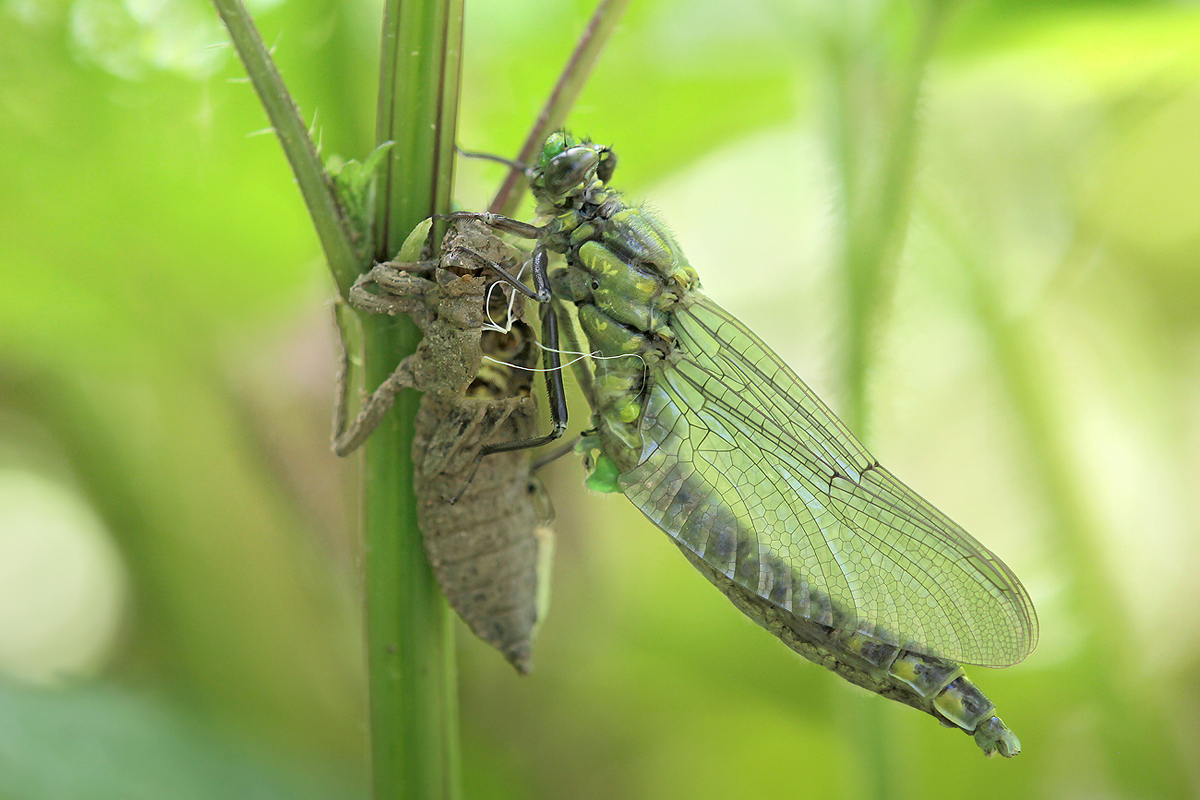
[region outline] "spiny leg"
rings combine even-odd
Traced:
[[[568,416],[559,345],[557,319],[552,305],[546,304],[543,308],[543,338],[546,342],[543,352],[546,365],[546,385],[553,424],[552,430],[546,435],[485,446],[481,447],[469,474],[462,487],[453,497],[445,498],[451,505],[459,500],[473,479],[483,458],[494,453],[508,452],[539,447],[561,438],[567,426]]]
[[[507,268],[471,250],[463,248],[457,248],[446,255],[446,262],[450,265],[473,271],[489,270],[499,276],[501,280],[523,295],[540,303],[547,303],[550,299],[548,284],[537,289],[530,289],[515,275]],[[535,284],[537,279],[535,271]]]
[[[478,441],[485,440],[494,434],[511,416],[521,403],[529,398],[523,397],[511,397],[491,402],[491,407],[501,409],[500,417],[492,423],[487,431],[480,433]],[[453,506],[462,498],[473,482],[481,465],[485,446],[481,446],[474,458],[466,478],[452,495],[443,495],[442,500]],[[455,446],[441,461],[435,469],[445,474],[447,464],[461,449]],[[485,406],[480,404],[473,427],[478,428],[483,427],[483,419],[489,409]]]
[[[349,365],[349,357],[345,342],[345,333],[340,312],[343,303],[340,299],[334,309],[335,325],[339,332],[338,341],[340,352],[336,383],[332,448],[337,456],[345,456],[355,451],[377,427],[401,390],[414,385],[412,355],[403,360],[395,370],[370,396],[365,398],[355,419],[347,425],[346,417]],[[437,285],[412,273],[430,268],[436,262],[419,262],[412,264],[378,264],[356,280],[349,293],[349,304],[372,313],[409,314],[424,331],[433,316],[428,301],[430,290]],[[387,290],[385,294],[376,294],[366,289],[371,283]]]
[[[349,362],[344,342],[341,346],[341,364],[338,375],[339,382],[335,410],[335,425],[332,446],[336,455],[345,456],[355,451],[378,426],[401,390],[413,387],[412,361],[416,355],[405,358],[391,375],[363,402],[358,415],[347,427],[345,405],[346,384],[345,377]]]
[[[501,215],[488,212],[454,212],[445,216],[449,219],[472,219],[480,221],[493,229],[527,239],[539,239],[545,232],[545,228],[517,220]]]
[[[436,287],[435,282],[418,274],[422,272],[432,273],[437,262],[419,262],[408,264],[386,262],[377,264],[357,279],[349,291],[348,301],[354,308],[372,313],[393,315],[408,314],[424,330],[432,320],[433,310],[429,301],[430,290]],[[375,286],[384,291],[377,293],[369,290],[369,286]]]
[[[543,436],[481,447],[480,457],[494,453],[539,447],[561,438],[567,426],[568,415],[562,371],[557,315],[553,303],[545,303],[542,307],[542,320],[543,358],[546,365],[545,379],[553,427],[549,433]],[[534,280],[539,290],[548,293],[548,280],[545,275],[547,257],[544,249],[540,248],[534,252],[533,263]]]
[[[591,362],[586,358],[582,357],[587,351],[575,316],[563,302],[557,299],[552,299],[559,321],[561,334],[565,338],[571,353],[578,357],[569,362],[577,382],[582,390],[585,397],[594,397],[593,389],[594,379]]]
[[[468,249],[458,249],[454,254],[455,258],[468,262],[475,268],[487,268],[499,275],[503,280],[528,297],[542,304],[542,333],[544,358],[546,362],[546,385],[554,428],[544,436],[485,446],[481,449],[480,458],[489,454],[538,447],[560,438],[565,430],[568,421],[559,342],[559,327],[555,306],[551,301],[550,282],[548,276],[549,255],[545,247],[539,245],[534,250],[530,259],[534,284],[532,290],[504,268]],[[533,231],[541,231],[537,227],[496,215],[459,212],[448,216],[452,218],[478,219],[490,225],[499,220]],[[508,230],[496,224],[497,229]]]
[[[457,442],[441,457],[440,461],[428,467],[429,471],[445,475],[450,472],[448,466],[452,460],[462,452],[464,442],[471,437],[477,442],[484,441],[493,435],[499,427],[507,421],[516,409],[527,398],[519,397],[510,397],[476,404],[474,416],[469,425],[464,428]],[[498,418],[487,424],[488,411],[498,410]],[[455,493],[454,498],[460,498],[466,487]],[[478,466],[472,465],[472,476]],[[468,431],[472,434],[469,438]],[[477,465],[478,459],[474,459]]]
[[[331,437],[331,443],[336,453],[337,441],[345,429],[346,419],[347,398],[350,363],[349,353],[346,344],[346,331],[343,323],[342,312],[345,302],[339,297],[335,301],[333,307],[333,321],[337,332],[338,364],[335,376],[335,402],[333,418],[333,429]]]
[[[580,435],[576,435],[568,440],[565,444],[561,445],[550,452],[534,460],[530,466],[530,473],[536,473],[549,464],[573,452],[583,437]]]

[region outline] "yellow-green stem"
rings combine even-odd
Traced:
[[[366,445],[364,480],[364,572],[373,794],[375,800],[421,800],[459,797],[458,715],[451,615],[428,564],[417,523],[411,459],[418,394],[406,390]],[[387,1],[384,10],[376,142],[393,141],[380,182],[380,200],[375,221],[376,260],[389,258],[417,223],[431,215],[448,213],[452,191],[455,130],[461,64],[462,0]],[[364,381],[375,387],[416,347],[421,335],[409,319],[363,314]]]
[[[932,3],[917,10],[915,36],[896,76],[871,63],[879,49],[886,49],[883,26],[867,22],[866,31],[875,35],[860,41],[852,12],[824,37],[824,52],[830,73],[833,114],[833,144],[842,190],[843,211],[842,272],[845,278],[846,350],[843,361],[844,421],[864,440],[869,439],[868,387],[873,342],[886,315],[897,259],[904,243],[916,157],[918,103],[926,68],[947,10],[940,3]],[[873,698],[855,695],[847,697],[842,715],[858,756],[856,767],[862,796],[883,800],[896,796],[897,755],[889,734],[887,711]]]

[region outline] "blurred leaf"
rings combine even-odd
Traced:
[[[208,800],[219,797],[303,800],[367,797],[361,781],[346,772],[343,765],[264,753],[235,744],[242,734],[201,725],[185,709],[165,701],[110,687],[100,687],[39,691],[0,682],[0,797],[22,800],[127,800],[136,796],[166,800]]]
[[[44,435],[1,443],[34,463],[56,458],[112,531],[132,583],[134,611],[104,681],[152,687],[230,725],[195,733],[191,713],[102,686],[52,696],[4,690],[0,745],[0,795],[25,799],[48,786],[99,787],[163,764],[205,789],[186,796],[248,796],[247,785],[290,796],[318,796],[271,778],[241,743],[329,757],[333,773],[360,774],[363,706],[350,500],[338,493],[344,469],[325,451],[332,365],[326,270],[287,165],[255,99],[228,47],[196,51],[197,29],[174,24],[208,3],[188,0],[136,17],[140,3],[8,0],[0,8],[0,403],[6,416],[40,425]],[[902,260],[881,354],[868,382],[877,453],[911,484],[1001,553],[1034,590],[1044,640],[1026,664],[973,675],[1027,746],[1019,760],[984,761],[968,738],[885,702],[886,730],[904,754],[894,784],[909,796],[1194,796],[1200,664],[1200,447],[1195,135],[1200,16],[1195,3],[1033,2],[966,3],[934,58],[919,112],[923,135],[915,181],[920,203]],[[845,766],[855,745],[833,711],[846,687],[741,619],[623,499],[585,497],[580,466],[565,458],[548,479],[558,512],[554,607],[538,641],[537,670],[524,681],[472,639],[462,640],[463,742],[471,797],[728,797],[779,794],[784,778],[829,798],[855,795]],[[816,53],[776,9],[723,0],[635,2],[567,125],[619,149],[618,185],[660,209],[710,289],[836,404],[841,322],[830,227],[837,214]],[[325,153],[362,160],[372,150],[379,21],[371,4],[295,0],[259,9],[258,23]],[[512,155],[592,8],[591,2],[468,3],[460,144]],[[1063,538],[1039,448],[1056,447],[1089,527],[1081,538],[1107,577],[1097,604],[1074,602],[1083,550]],[[994,345],[1015,329],[1035,361],[1033,405],[1048,411],[1055,441],[1022,428]],[[467,209],[485,206],[503,168],[460,161],[457,200]],[[987,333],[962,255],[987,279],[998,326]],[[85,757],[121,740],[146,755],[91,767]],[[73,26],[104,11],[113,23],[85,40]],[[137,79],[117,76],[98,53],[136,67]],[[1113,633],[1113,606],[1129,614],[1132,634]],[[149,796],[172,796],[168,774]]]

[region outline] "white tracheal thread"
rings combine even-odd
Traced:
[[[505,334],[510,332],[514,319],[513,311],[515,303],[516,291],[510,288],[505,324],[502,326],[495,322],[490,313],[490,304],[492,293],[502,281],[496,281],[489,285],[485,301],[485,308],[488,318],[488,323],[481,326],[483,330],[490,330]],[[527,265],[523,262],[515,277],[520,279]]]
[[[644,357],[637,353],[608,356],[603,356],[596,352],[572,351],[550,348],[535,340],[534,343],[542,350],[548,352],[554,352],[560,355],[576,356],[577,357],[554,368],[537,368],[525,367],[493,358],[487,355],[483,355],[483,359],[515,369],[529,372],[542,373],[560,370],[586,358],[591,358],[597,360],[613,360],[630,357],[639,359],[643,365],[644,375],[647,367]]]

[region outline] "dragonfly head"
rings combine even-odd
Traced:
[[[538,201],[559,208],[572,207],[590,199],[592,194],[610,180],[616,165],[616,155],[609,147],[578,139],[563,130],[548,136],[538,160],[527,172],[531,188]]]

